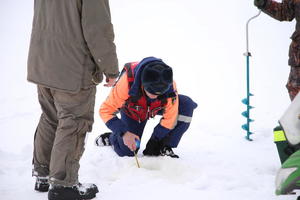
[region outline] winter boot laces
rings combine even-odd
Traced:
[[[95,145],[98,146],[111,146],[111,144],[109,140],[109,136],[113,133],[110,132],[109,132],[102,134],[98,136],[95,140]]]
[[[59,185],[53,185],[50,189],[48,193],[48,199],[51,200],[81,200],[90,199],[94,198],[99,191],[96,185],[94,184],[82,184],[80,183],[72,187],[66,187]]]
[[[48,177],[41,177],[37,176],[36,178],[35,187],[34,189],[37,191],[43,192],[47,192],[49,188],[49,186]]]
[[[179,156],[174,153],[172,149],[173,148],[171,148],[167,146],[165,146],[165,148],[164,146],[160,152],[160,155],[163,156],[169,156],[173,158],[179,158]]]

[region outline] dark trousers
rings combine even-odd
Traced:
[[[193,111],[197,106],[197,105],[192,99],[187,96],[183,95],[179,95],[179,110],[177,122],[176,126],[172,129],[168,135],[168,141],[166,145],[172,148],[177,147],[183,135],[189,127],[192,119]],[[112,133],[110,137],[110,141],[113,147],[115,152],[120,156],[134,156],[134,153],[124,144],[122,136],[116,133]],[[139,122],[128,117],[125,113],[121,112],[121,119],[128,127],[129,131],[137,135],[141,138],[143,134],[144,128],[147,122],[147,120],[140,123]]]

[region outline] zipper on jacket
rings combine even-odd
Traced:
[[[133,108],[135,108],[135,110],[140,111],[140,108],[141,110],[142,106],[137,105]]]
[[[138,118],[138,122],[141,123],[141,119],[140,119],[139,115],[129,109],[127,109],[129,112]]]
[[[158,108],[154,108],[151,112],[151,118],[154,118],[154,113],[157,109],[158,111],[162,109],[162,107],[156,107]]]
[[[148,104],[147,109],[146,119],[148,120],[150,115],[150,106]]]

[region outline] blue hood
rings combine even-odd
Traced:
[[[141,87],[141,75],[144,67],[149,63],[155,61],[161,62],[166,65],[162,60],[162,59],[157,58],[153,57],[146,57],[135,67],[134,72],[134,81],[129,91],[129,96],[137,96],[139,95],[139,91]],[[173,86],[165,93],[173,92],[174,91]]]

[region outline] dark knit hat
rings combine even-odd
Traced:
[[[164,94],[171,86],[173,82],[173,75],[172,68],[168,66],[162,62],[158,61],[159,62],[154,61],[156,62],[151,62],[146,65],[143,70],[141,76],[142,85],[146,91],[152,94],[159,95]]]

